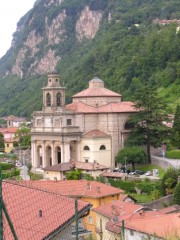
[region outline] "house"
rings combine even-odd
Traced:
[[[79,162],[97,163],[100,165],[110,168],[115,167],[115,157],[120,149],[124,148],[124,142],[132,128],[128,123],[129,116],[137,112],[132,102],[122,101],[122,96],[118,93],[112,91],[104,87],[104,82],[100,79],[96,77],[89,81],[89,87],[86,89],[72,96],[72,103],[65,105],[65,88],[61,83],[59,74],[53,73],[48,75],[46,86],[42,88],[43,96],[42,104],[43,106],[41,111],[34,111],[33,116],[31,130],[31,146],[32,164],[34,169],[39,168],[44,168],[62,163],[66,163],[72,160]]]
[[[180,220],[179,215],[167,214],[167,215],[160,211],[154,210],[148,207],[128,202],[114,201],[115,202],[96,208],[92,209],[96,214],[96,235],[97,239],[103,240],[108,239],[112,240],[119,239],[132,240],[150,239],[148,238],[152,236],[152,239],[164,239],[169,236],[176,234],[180,237]],[[169,221],[169,226],[167,225]]]
[[[51,191],[51,192],[60,194],[64,196],[73,197],[73,198],[77,197],[82,200],[91,204],[92,204],[93,208],[99,207],[116,200],[118,200],[123,192],[121,189],[117,188],[98,182],[94,181],[78,180],[53,181],[48,181],[44,180],[45,181],[30,181],[31,186],[36,187],[41,189],[45,189]],[[90,214],[85,218],[83,222],[84,226],[87,226],[87,229],[90,230],[95,236],[96,221],[96,217],[95,213],[90,211]]]
[[[100,165],[96,163],[80,162],[73,161],[66,163],[62,163],[44,168],[44,179],[47,180],[62,180],[66,179],[66,177],[65,173],[73,170],[74,169],[80,170],[83,172],[81,173],[86,173],[92,176],[92,177],[96,177],[99,176],[102,171],[107,171],[108,167]]]
[[[21,124],[26,122],[28,120],[24,117],[18,117],[11,115],[7,117],[2,118],[7,121],[7,128],[9,128],[16,127],[16,128],[20,127]]]
[[[180,239],[180,213],[176,213],[172,214],[165,214],[157,215],[140,220],[134,221],[125,222],[125,239],[128,240],[137,240],[150,237],[156,240],[164,239]]]
[[[28,181],[22,183],[18,182],[2,181],[2,194],[4,203],[9,217],[16,235],[16,238],[14,238],[12,233],[12,229],[8,223],[7,219],[3,213],[3,239],[7,239],[9,240],[13,239],[24,240],[34,239],[38,240],[47,239],[59,239],[64,240],[71,239],[75,239],[73,228],[76,219],[84,218],[82,217],[88,214],[91,204],[78,200],[77,205],[77,211],[75,214],[75,199],[70,198],[60,195],[56,193],[52,193],[48,191],[36,188],[30,185]],[[89,234],[88,230],[83,232]]]
[[[4,141],[5,147],[4,151],[7,153],[10,153],[14,148],[14,142],[16,141],[15,137],[16,131],[19,129],[15,127],[11,127],[9,128],[0,128],[0,133],[2,133],[4,137]]]

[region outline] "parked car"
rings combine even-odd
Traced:
[[[145,172],[138,170],[133,171],[135,172],[131,172],[128,174],[133,175],[141,175],[145,174]]]
[[[115,168],[114,167],[113,172],[119,172],[119,168]]]
[[[147,171],[146,174],[146,176],[151,176],[152,175],[152,171]]]

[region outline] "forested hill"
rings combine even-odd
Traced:
[[[66,87],[67,102],[71,102],[71,96],[81,90],[87,87],[87,82],[96,76],[105,81],[106,87],[123,95],[123,99],[132,100],[133,95],[137,89],[143,85],[148,85],[157,88],[160,95],[171,105],[173,110],[180,101],[180,33],[179,29],[180,23],[180,2],[176,0],[56,0],[37,0],[33,8],[24,16],[20,20],[17,25],[17,29],[13,36],[12,46],[4,57],[0,59],[0,116],[12,114],[20,116],[30,116],[33,111],[41,109],[42,100],[41,89],[46,83],[46,77],[47,73],[57,70],[61,77],[62,81]]]

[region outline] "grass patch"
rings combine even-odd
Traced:
[[[137,194],[133,193],[135,194],[130,194],[130,196],[131,196],[138,201],[136,202],[138,203],[147,203],[153,201],[153,199],[151,195],[147,195]]]
[[[31,180],[42,180],[43,179],[43,175],[42,174],[38,174],[30,172],[29,175]]]
[[[169,150],[171,151],[167,151],[166,154],[166,158],[175,159],[180,159],[180,150]]]

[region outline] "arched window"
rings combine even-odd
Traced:
[[[99,149],[100,150],[106,150],[106,149],[105,145],[101,145]]]
[[[84,150],[89,151],[90,149],[87,145],[86,147],[85,145]]]
[[[51,106],[51,95],[48,93],[47,92],[46,99],[46,104],[47,106]]]
[[[61,94],[59,93],[57,93],[56,98],[56,102],[57,106],[61,106]]]

